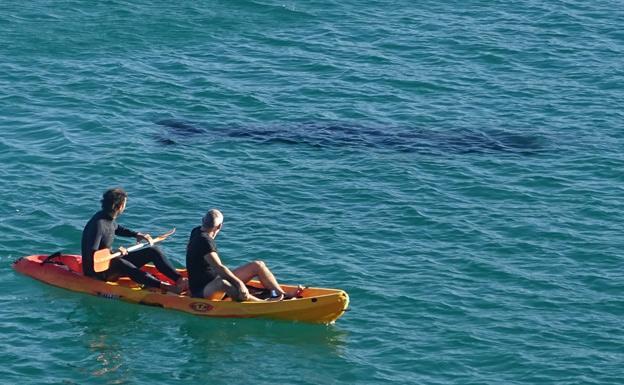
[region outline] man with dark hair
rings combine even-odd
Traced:
[[[212,209],[202,218],[202,225],[197,227],[192,230],[187,248],[186,263],[189,279],[189,288],[193,297],[216,299],[222,299],[225,291],[232,299],[239,301],[262,301],[256,297],[250,294],[245,284],[254,277],[258,277],[265,288],[272,290],[275,295],[274,301],[284,299],[285,294],[273,275],[263,261],[254,261],[232,270],[227,267],[221,262],[214,239],[222,228],[223,216],[219,210]]]
[[[152,239],[150,235],[130,230],[116,223],[116,218],[125,210],[127,202],[127,194],[122,188],[114,188],[106,191],[103,195],[101,202],[102,210],[96,213],[87,223],[82,234],[82,250],[83,274],[103,281],[115,281],[122,276],[128,276],[136,282],[150,287],[164,289],[178,294],[187,289],[188,281],[178,273],[160,249],[154,246],[128,253],[126,249],[120,246],[122,256],[111,260],[109,269],[98,273],[94,272],[94,253],[99,250],[111,248],[115,235],[127,237],[134,237],[139,241],[145,241],[152,244]],[[160,272],[177,284],[173,285],[161,281],[150,274],[139,269],[149,262],[153,263]]]

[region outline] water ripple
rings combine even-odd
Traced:
[[[0,208],[0,335],[0,377],[15,383],[73,383],[215,382],[375,384],[386,383],[462,384],[621,383],[622,256],[621,255],[622,135],[621,3],[559,1],[513,4],[448,1],[415,5],[409,2],[301,2],[268,0],[158,4],[117,0],[93,3],[65,0],[58,2],[6,3],[0,16],[0,184],[3,204]],[[220,207],[227,217],[218,244],[224,260],[232,267],[258,257],[266,261],[283,281],[347,289],[353,308],[334,326],[320,327],[265,321],[211,320],[78,295],[39,284],[11,271],[10,263],[23,254],[78,251],[81,230],[106,188],[119,185],[130,193],[129,206],[120,221],[127,226],[155,233],[175,225],[179,232],[162,246],[175,264],[182,265],[188,233],[209,207]]]

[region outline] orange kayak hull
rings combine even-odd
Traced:
[[[263,318],[279,320],[327,324],[335,322],[348,309],[349,299],[347,292],[338,289],[316,288],[309,287],[300,292],[298,298],[280,301],[238,302],[227,300],[212,300],[168,293],[154,289],[142,287],[127,278],[122,278],[116,282],[107,282],[84,276],[81,267],[81,257],[77,255],[62,255],[51,260],[51,263],[43,263],[46,255],[33,255],[21,258],[13,263],[13,268],[18,272],[48,284],[69,290],[106,298],[171,309],[206,317],[235,318]],[[162,280],[166,280],[152,265],[146,265],[144,269]],[[291,285],[280,285],[287,293],[294,294],[298,287]],[[248,285],[262,288],[261,283],[252,280]],[[186,270],[178,269],[179,273],[186,276]]]

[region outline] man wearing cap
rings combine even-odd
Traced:
[[[254,277],[258,278],[265,288],[272,290],[276,296],[274,300],[282,300],[285,294],[273,275],[263,261],[254,261],[232,270],[223,264],[218,254],[215,239],[223,224],[223,215],[218,209],[212,209],[202,218],[202,225],[194,228],[191,233],[187,247],[186,260],[191,296],[200,298],[223,299],[224,292],[233,299],[237,301],[262,301],[256,297],[250,294],[245,284]]]

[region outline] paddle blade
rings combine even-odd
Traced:
[[[107,270],[110,266],[110,260],[114,258],[113,254],[111,254],[110,250],[106,249],[102,249],[94,252],[93,260],[94,262],[94,271],[98,273]]]
[[[94,252],[93,260],[94,260],[94,272],[100,272],[104,271],[108,269],[110,265],[110,260],[111,260],[122,255],[122,253],[120,252],[111,253],[109,249],[102,249]],[[133,245],[125,249],[129,252],[133,252],[152,246],[148,243],[140,243]],[[160,242],[164,240],[171,235],[175,233],[175,227],[169,231],[153,239],[152,240],[153,244]]]
[[[171,235],[175,233],[176,229],[175,227],[173,228],[167,232],[153,239],[153,241],[154,243],[163,241]]]

